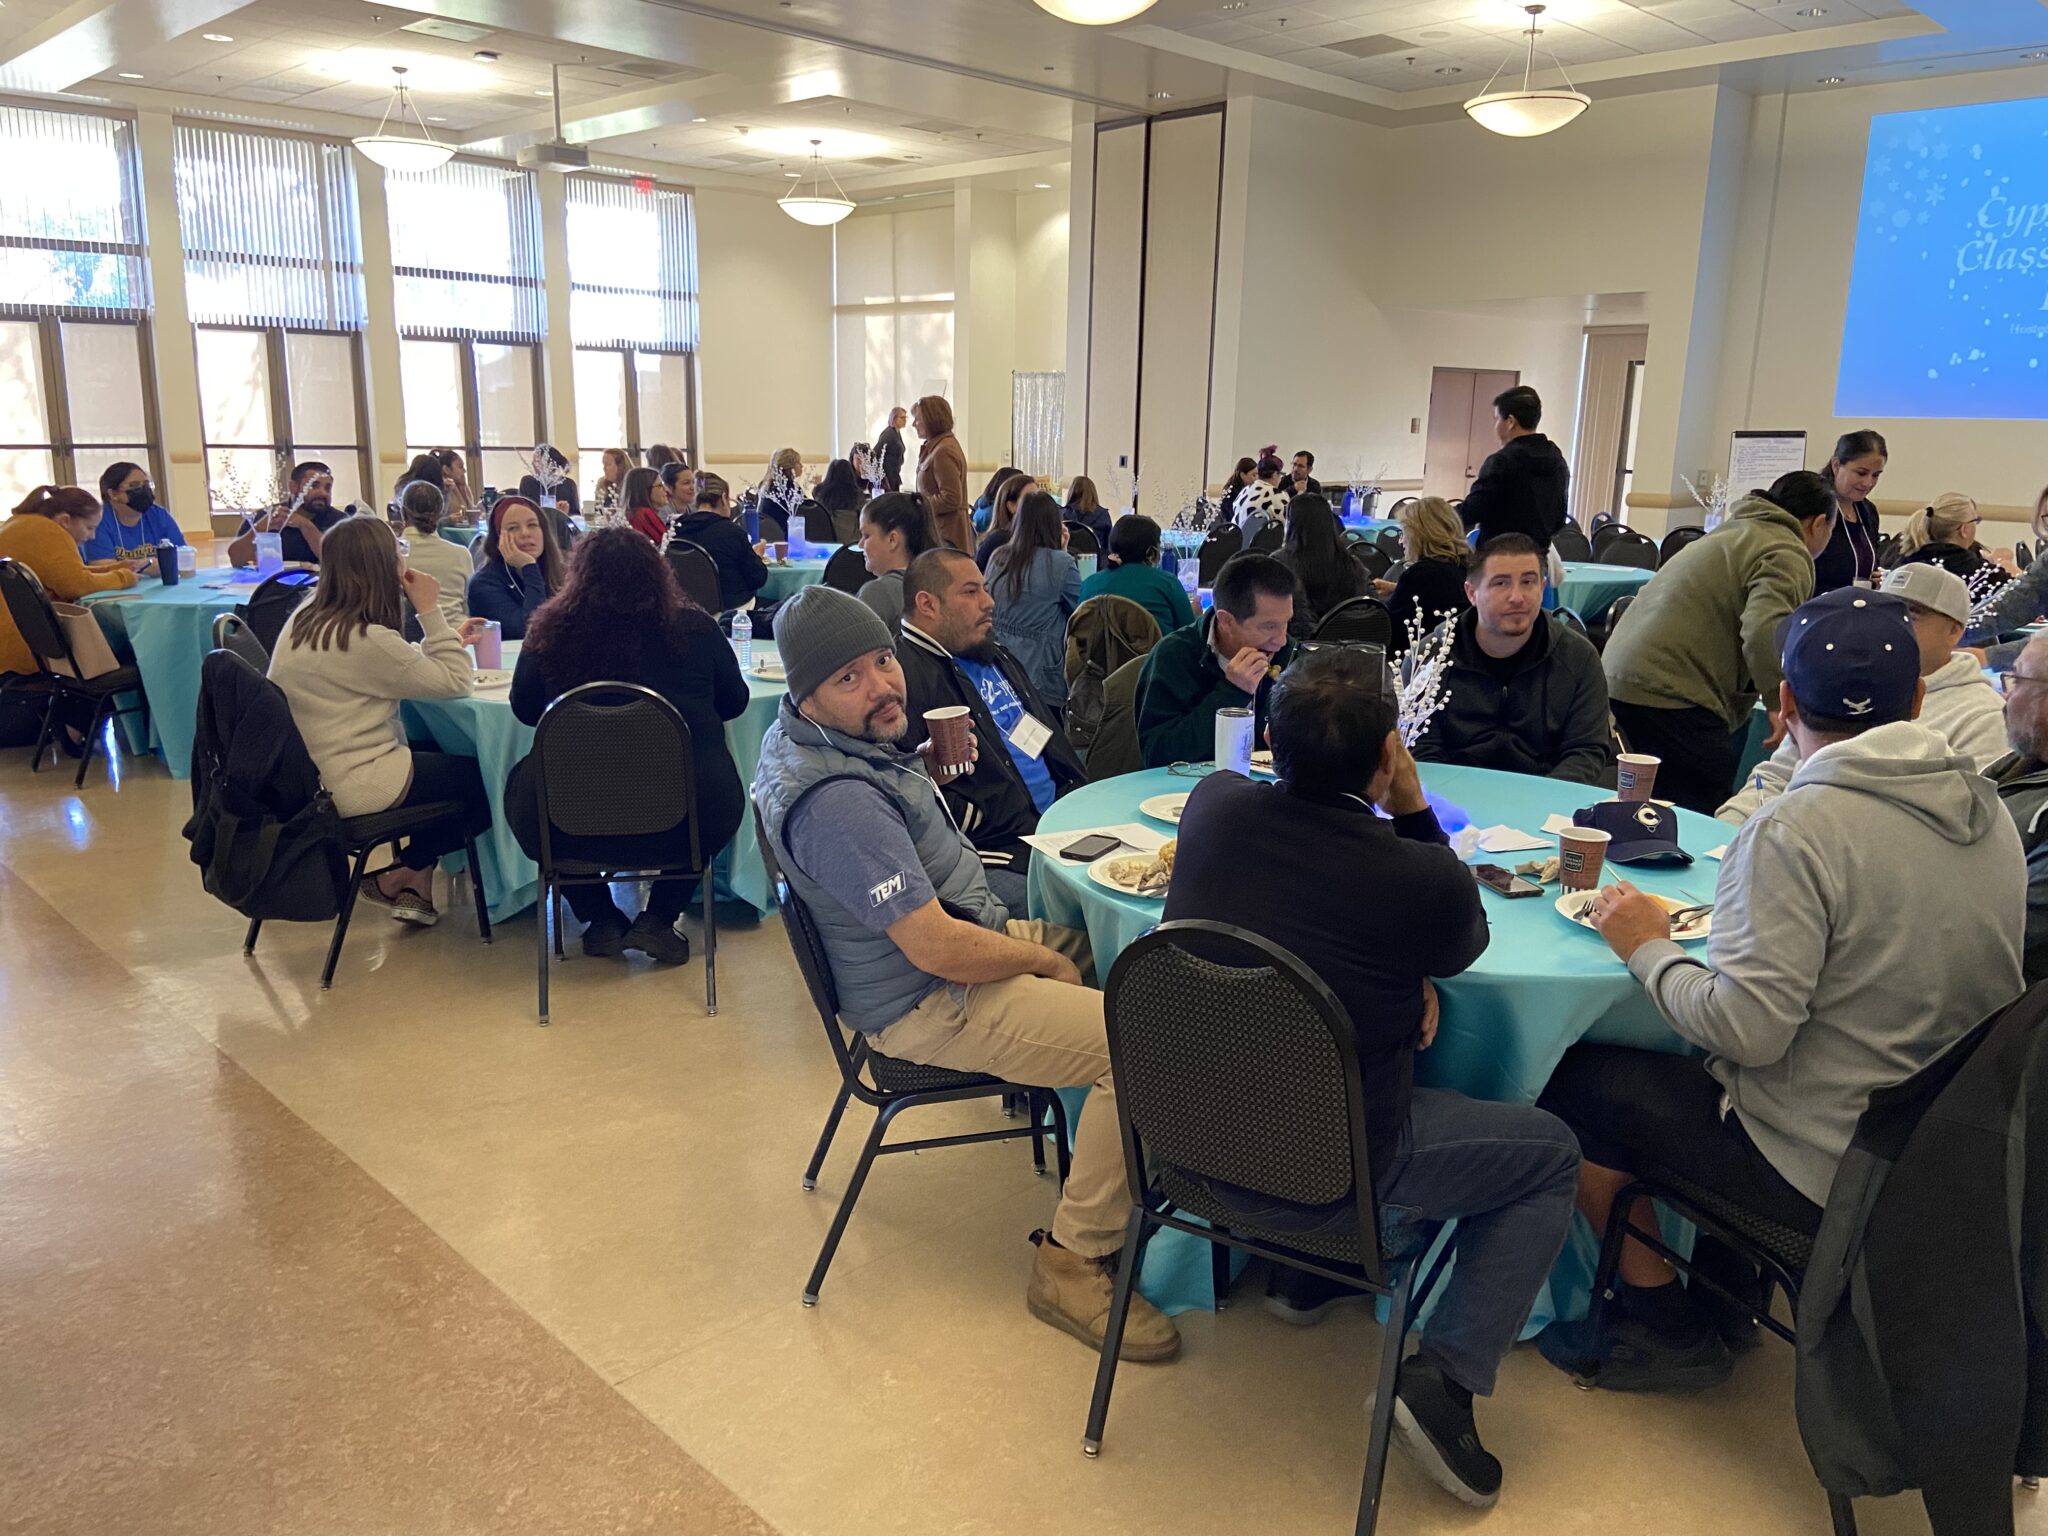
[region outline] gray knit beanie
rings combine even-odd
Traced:
[[[857,597],[821,584],[805,586],[783,604],[774,617],[774,638],[786,672],[790,700],[800,703],[825,681],[857,658],[894,647],[883,619]]]

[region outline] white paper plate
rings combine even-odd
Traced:
[[[1110,865],[1133,859],[1149,861],[1150,855],[1135,854],[1127,850],[1118,850],[1106,855],[1090,864],[1087,869],[1088,876],[1100,885],[1119,894],[1139,899],[1163,902],[1164,892],[1155,894],[1142,892],[1112,876],[1109,870]]]
[[[1139,807],[1141,814],[1165,822],[1178,825],[1190,794],[1182,792],[1157,795],[1142,801]]]
[[[750,675],[765,681],[786,681],[786,670],[780,662],[766,662],[756,660]]]
[[[1555,910],[1568,921],[1589,931],[1598,932],[1585,914],[1599,893],[1595,891],[1572,891],[1559,896],[1554,903]],[[1685,926],[1673,932],[1672,938],[1682,944],[1706,939],[1711,933],[1712,912],[1690,918]],[[1644,893],[1663,906],[1668,913],[1695,904],[1652,893]]]
[[[1269,776],[1275,776],[1273,753],[1269,750],[1258,750],[1250,754],[1250,765],[1253,773]]]
[[[514,675],[510,670],[498,669],[479,669],[474,672],[474,684],[479,689],[509,686]]]

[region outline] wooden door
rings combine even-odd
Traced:
[[[1518,371],[1451,368],[1433,368],[1426,442],[1423,493],[1453,499],[1462,498],[1486,457],[1498,447],[1492,399],[1520,381]]]

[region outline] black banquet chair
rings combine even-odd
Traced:
[[[1385,604],[1373,597],[1356,597],[1339,603],[1323,616],[1315,628],[1313,638],[1318,641],[1364,642],[1389,648],[1394,634],[1391,615]]]
[[[1593,558],[1592,548],[1585,533],[1576,522],[1569,521],[1553,535],[1552,544],[1562,561],[1591,562]]]
[[[1348,550],[1350,557],[1373,579],[1391,579],[1386,575],[1399,557],[1395,554],[1390,554],[1383,546],[1367,543],[1353,543]]]
[[[1602,511],[1594,514],[1590,526],[1590,534],[1596,538],[1607,527],[1617,525],[1616,515],[1611,512]]]
[[[860,589],[870,578],[861,549],[854,545],[846,545],[837,550],[828,558],[821,580],[822,584],[850,594],[858,594]]]
[[[1233,556],[1240,552],[1243,546],[1243,534],[1235,524],[1227,523],[1213,527],[1205,536],[1199,548],[1197,559],[1199,584],[1203,587],[1212,587],[1218,570]]]
[[[1269,554],[1276,552],[1282,547],[1285,535],[1284,523],[1273,519],[1255,533],[1246,547],[1253,552]]]
[[[317,571],[288,568],[262,581],[235,611],[247,624],[267,654],[274,653],[285,624],[298,606],[310,596],[317,582]]]
[[[2015,564],[2023,571],[2029,568],[2033,561],[2033,553],[2026,539],[2020,538],[2015,540],[2014,549],[2014,556]]]
[[[1611,565],[1632,567],[1655,571],[1659,564],[1658,546],[1645,535],[1631,529],[1617,527],[1603,531],[1603,540],[1595,541],[1595,555],[1598,562]]]
[[[266,674],[271,657],[246,621],[237,613],[226,612],[216,615],[212,629],[214,649],[228,650],[250,664],[257,672]]]
[[[1067,522],[1065,526],[1068,539],[1067,549],[1069,553],[1077,558],[1086,555],[1100,557],[1101,546],[1092,529],[1078,522]]]
[[[1658,548],[1658,563],[1660,567],[1681,550],[1706,536],[1706,529],[1697,525],[1678,525],[1669,529]]]
[[[664,553],[684,593],[696,606],[715,616],[723,610],[716,565],[709,553],[700,545],[688,540],[672,539]]]
[[[40,772],[46,750],[53,748],[63,706],[69,700],[92,707],[91,727],[85,732],[74,788],[82,788],[102,731],[108,720],[135,712],[149,718],[138,669],[128,664],[86,679],[70,640],[41,581],[29,567],[13,559],[0,559],[0,596],[20,635],[37,662],[36,681],[23,686],[47,697],[42,724],[31,760],[31,772]],[[123,705],[119,696],[131,694],[136,702]]]
[[[550,703],[540,719],[531,751],[540,848],[537,923],[539,1024],[550,1024],[548,936],[551,916],[556,955],[562,954],[561,892],[564,887],[607,885],[619,879],[698,877],[703,905],[706,1014],[717,1015],[716,969],[717,933],[711,862],[718,852],[701,847],[693,744],[688,726],[674,706],[653,690],[637,684],[599,681],[573,688]],[[554,852],[553,837],[651,839],[687,826],[690,859],[684,864],[598,863]],[[618,772],[622,762],[634,765],[630,775]]]
[[[1413,1234],[1422,1241],[1399,1256],[1382,1250],[1353,1026],[1330,989],[1289,952],[1245,930],[1221,922],[1165,922],[1124,949],[1106,981],[1104,1007],[1131,1207],[1083,1442],[1087,1456],[1100,1454],[1129,1304],[1150,1232],[1166,1227],[1386,1298],[1356,1531],[1370,1536],[1376,1525],[1394,1412],[1396,1379],[1408,1331],[1448,1260],[1449,1246],[1418,1278],[1419,1262],[1438,1230],[1432,1223]],[[1356,1222],[1345,1231],[1306,1234],[1262,1227],[1210,1194],[1216,1182],[1287,1204],[1316,1207],[1355,1203]]]
[[[1373,537],[1373,543],[1388,554],[1391,559],[1403,559],[1404,547],[1403,530],[1398,527],[1380,529]]]
[[[1635,600],[1635,594],[1631,593],[1616,597],[1607,610],[1602,627],[1605,634],[1611,636],[1625,613]]]
[[[877,1156],[985,1142],[1030,1138],[1037,1172],[1045,1172],[1044,1139],[1053,1139],[1061,1183],[1069,1172],[1068,1127],[1062,1101],[1050,1090],[1015,1085],[987,1074],[960,1072],[900,1061],[872,1050],[865,1035],[845,1029],[839,1021],[837,994],[828,959],[811,912],[785,879],[757,806],[752,811],[759,844],[787,938],[838,1065],[842,1080],[802,1181],[805,1191],[813,1191],[849,1101],[856,1098],[877,1113],[803,1293],[804,1306],[815,1306],[831,1262]],[[916,1107],[975,1099],[1005,1099],[1021,1097],[1029,1104],[1025,1123],[992,1130],[884,1144],[884,1137],[896,1115]]]

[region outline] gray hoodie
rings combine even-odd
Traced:
[[[1907,1078],[1947,1043],[2020,994],[2027,879],[2019,837],[1993,786],[1934,732],[1914,722],[1896,722],[1822,748],[1798,766],[1785,793],[1765,805],[1735,836],[1721,868],[1705,964],[1670,940],[1641,945],[1629,964],[1674,1030],[1702,1047],[1744,1129],[1775,1169],[1813,1202],[1824,1205],[1839,1160],[1873,1089]]]

